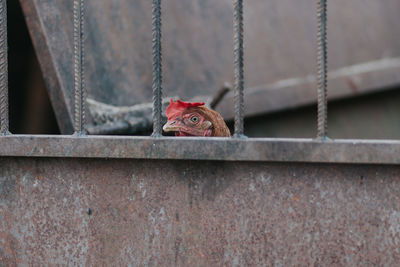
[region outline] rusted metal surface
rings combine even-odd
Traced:
[[[38,266],[48,265],[125,266],[313,266],[397,266],[400,260],[400,191],[399,166],[318,165],[314,164],[235,163],[223,162],[61,159],[1,158],[0,181],[0,258],[3,265]]]
[[[131,105],[151,101],[151,1],[144,0],[111,2],[106,0],[88,1],[87,40],[87,57],[88,74],[87,85],[90,97],[101,102],[116,105]],[[164,91],[169,95],[178,95],[187,100],[200,95],[211,96],[226,81],[232,82],[232,24],[233,6],[231,1],[198,0],[194,1],[174,0],[163,3],[164,17]],[[258,87],[294,77],[304,77],[315,72],[315,55],[316,33],[315,0],[288,1],[276,0],[268,2],[257,0],[248,2],[244,10],[245,23],[244,28],[245,39],[246,87],[251,88]],[[333,26],[329,28],[330,44],[330,69],[335,70],[344,67],[385,58],[395,58],[400,56],[400,37],[399,30],[400,18],[395,11],[400,9],[399,0],[371,1],[356,0],[352,1],[340,0],[330,3],[329,18]],[[72,133],[73,89],[72,2],[68,0],[53,1],[21,0],[30,31],[48,87],[49,93],[63,133]],[[254,114],[254,109],[258,109],[258,113],[270,110],[276,102],[269,103],[268,94],[259,94],[247,99],[246,114]],[[387,76],[391,77],[392,85],[399,82],[399,72],[372,72],[366,79],[372,80],[373,88],[380,88],[388,83]],[[342,81],[337,86],[345,85],[346,90],[331,84],[332,92],[339,90],[349,95],[353,87]],[[360,87],[360,94],[371,85],[362,83]],[[225,106],[232,111],[234,107],[229,101]],[[298,95],[304,92],[299,88]],[[288,95],[282,92],[284,98]]]
[[[73,136],[24,136],[15,135],[0,137],[0,156],[45,157],[109,158],[160,159],[222,160],[229,161],[264,161],[340,163],[400,164],[400,141],[376,140],[348,140],[322,141],[310,139],[257,138],[243,139],[192,137],[162,137],[158,138],[144,137],[101,136],[93,137],[83,136],[79,137]]]

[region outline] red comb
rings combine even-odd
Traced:
[[[195,107],[202,106],[206,103],[202,102],[203,103],[195,102],[186,102],[178,100],[175,102],[171,97],[171,101],[170,104],[167,108],[166,111],[166,115],[168,119],[172,119],[170,118],[177,116],[183,112],[186,108],[191,107]]]

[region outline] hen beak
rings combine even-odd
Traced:
[[[167,121],[167,122],[163,127],[163,131],[166,132],[174,132],[179,131],[181,127],[179,126],[179,122],[176,120],[169,120],[171,121]]]

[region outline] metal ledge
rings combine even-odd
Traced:
[[[257,161],[290,162],[337,163],[384,164],[400,164],[400,141],[378,140],[345,140],[323,141],[308,139],[284,139],[256,138],[242,139],[220,138],[170,137],[155,138],[147,137],[84,136],[11,135],[0,137],[0,156],[25,157],[62,157],[95,158],[120,158],[153,159],[217,160],[234,161]]]

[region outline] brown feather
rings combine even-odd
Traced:
[[[201,107],[193,107],[187,108],[184,114],[192,112],[197,112],[212,123],[213,127],[213,131],[212,136],[219,137],[230,137],[231,135],[230,131],[225,122],[223,118],[219,113],[204,106],[199,106]]]

